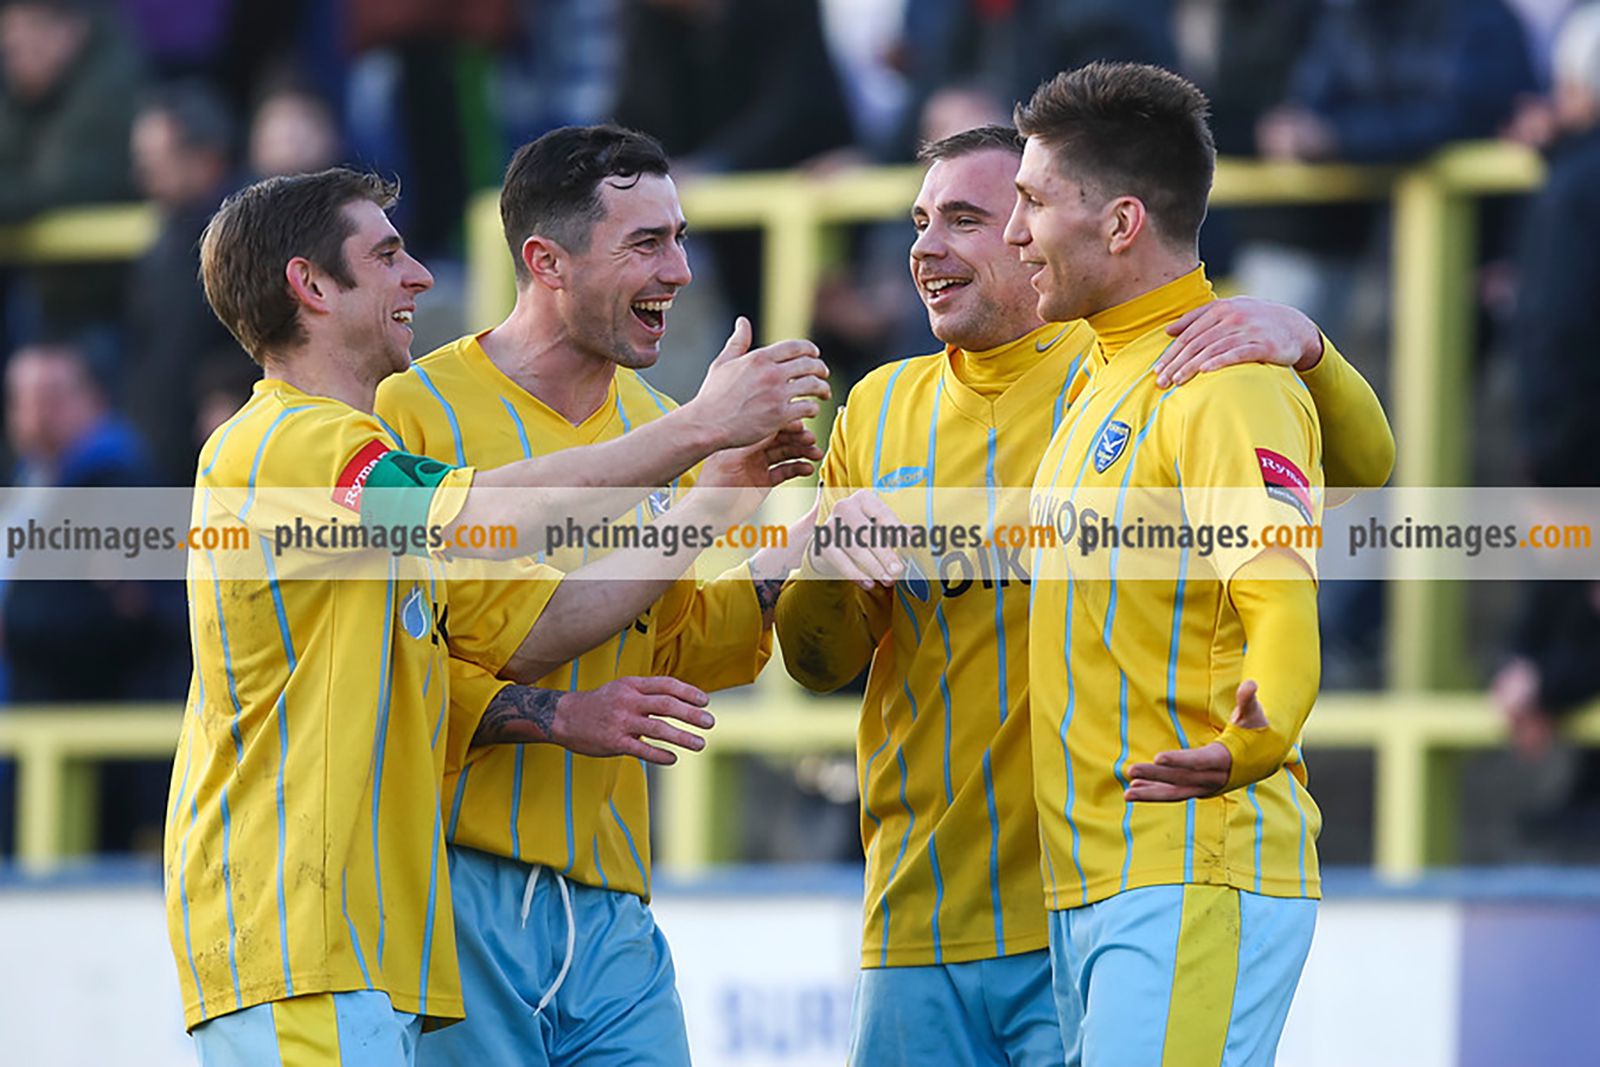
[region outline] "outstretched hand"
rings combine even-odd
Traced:
[[[1171,802],[1215,796],[1225,790],[1232,768],[1232,753],[1219,740],[1195,748],[1166,751],[1157,755],[1152,763],[1135,764],[1129,771],[1129,783],[1124,795],[1128,801]],[[1247,679],[1236,690],[1236,707],[1230,721],[1243,729],[1264,729],[1269,725],[1266,714],[1257,696],[1257,683]]]
[[[705,692],[669,676],[623,677],[594,690],[566,693],[558,705],[551,731],[551,740],[576,753],[595,757],[632,756],[657,765],[670,765],[678,760],[676,753],[651,742],[660,742],[690,751],[703,750],[705,738],[674,726],[666,720],[675,720],[708,730],[716,721],[706,708],[707,698]]]
[[[1167,333],[1177,338],[1153,365],[1157,384],[1163,387],[1183,383],[1201,373],[1247,362],[1267,363],[1291,367],[1303,373],[1316,365],[1322,354],[1322,337],[1314,322],[1292,307],[1244,296],[1210,302],[1185,314],[1166,327]]]

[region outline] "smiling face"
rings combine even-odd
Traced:
[[[353,286],[345,288],[329,277],[325,289],[341,346],[350,353],[372,353],[374,367],[380,377],[405,371],[410,365],[410,350],[413,334],[411,323],[418,295],[433,285],[432,274],[404,249],[403,241],[381,206],[363,199],[345,205],[341,211],[354,230],[341,245],[346,269]]]
[[[1103,295],[1106,279],[1113,277],[1115,265],[1108,246],[1111,222],[1104,197],[1062,173],[1053,151],[1031,136],[1026,142],[1021,164],[1015,176],[1015,205],[1005,229],[1005,240],[1019,250],[1022,262],[1031,274],[1031,286],[1037,294],[1037,313],[1046,321],[1061,322],[1088,317],[1118,302]]]
[[[1005,243],[1004,228],[1013,200],[1017,155],[1002,149],[985,149],[933,162],[927,173],[911,213],[917,234],[910,253],[911,272],[929,316],[930,329],[938,340],[972,352],[990,349],[1024,336],[1042,324],[1035,311],[1036,296],[1029,284],[1031,272],[1020,263],[1015,250]]]
[[[660,356],[660,343],[675,294],[692,280],[684,245],[686,227],[674,184],[667,176],[646,174],[633,179],[606,178],[599,187],[604,214],[592,227],[587,251],[568,254],[570,267],[560,303],[560,313],[570,341],[583,352],[635,370],[652,366]]]

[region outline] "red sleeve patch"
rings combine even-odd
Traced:
[[[370,441],[355,454],[338,476],[332,498],[335,503],[359,514],[362,494],[366,483],[378,461],[392,450],[381,441],[376,439]]]
[[[1284,456],[1269,449],[1255,448],[1267,495],[1296,509],[1308,525],[1314,523],[1314,512],[1309,480],[1293,461]]]

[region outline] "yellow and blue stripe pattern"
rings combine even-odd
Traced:
[[[861,965],[870,968],[966,962],[1040,950],[1048,943],[1039,885],[1039,849],[1031,779],[1027,642],[1028,589],[1001,553],[1017,551],[992,545],[954,548],[938,557],[913,554],[921,570],[882,595],[883,627],[877,636],[856,740],[867,870]],[[1095,339],[1084,323],[1046,326],[990,353],[943,352],[880,366],[854,387],[834,426],[822,477],[832,496],[870,487],[908,520],[934,525],[1024,523],[1026,504],[1015,488],[1030,485],[1044,446],[1070,400],[1069,391]],[[982,506],[951,506],[941,490],[966,489]]]
[[[645,766],[635,758],[594,759],[548,745],[475,749],[446,775],[445,833],[449,843],[548,867],[581,884],[650,896],[650,832]],[[618,369],[602,404],[575,426],[502,373],[484,352],[476,336],[466,336],[418,360],[410,372],[387,380],[378,391],[377,413],[400,434],[409,450],[476,467],[493,467],[534,456],[612,439],[671,410],[675,404],[631,370]],[[711,691],[753,681],[771,651],[747,569],[741,568],[710,583],[680,580],[632,627],[538,682],[549,689],[593,689],[626,675],[669,674]],[[584,563],[584,555],[549,561],[568,570]],[[641,503],[635,519],[648,521],[648,509]],[[481,703],[460,713],[482,713]]]
[[[1316,897],[1320,891],[1314,843],[1321,817],[1308,792],[1298,750],[1278,773],[1243,790],[1180,804],[1132,804],[1123,799],[1130,766],[1171,748],[1202,746],[1218,737],[1232,713],[1244,655],[1244,633],[1226,591],[1226,582],[1259,548],[1218,549],[1206,558],[1186,547],[1176,553],[1176,573],[1120,579],[1129,566],[1121,546],[1085,555],[1073,543],[1037,553],[1030,647],[1035,778],[1048,908],[1076,908],[1139,886],[1206,882],[1278,897]],[[1258,449],[1287,457],[1321,487],[1321,436],[1312,399],[1293,372],[1250,364],[1204,375],[1180,388],[1160,389],[1149,369],[1171,340],[1162,326],[1211,297],[1209,286],[1198,272],[1142,299],[1159,311],[1161,300],[1177,301],[1170,314],[1125,346],[1097,353],[1095,368],[1046,452],[1033,492],[1032,521],[1066,531],[1091,508],[1126,527],[1136,518],[1125,506],[1138,489],[1164,489],[1171,514],[1137,517],[1213,528],[1262,515],[1286,523],[1302,523],[1300,512],[1266,493]],[[1225,487],[1250,492],[1247,498],[1195,491]],[[1222,513],[1242,499],[1253,503],[1250,515]],[[1315,561],[1302,549],[1309,572]]]
[[[505,662],[543,604],[523,589],[499,602],[464,606],[502,624],[446,646],[433,560],[384,558],[387,577],[347,581],[284,577],[267,535],[284,516],[278,489],[311,489],[333,512],[332,489],[357,455],[397,446],[379,422],[335,400],[304,394],[281,381],[268,380],[202,450],[194,510],[196,524],[239,523],[250,529],[262,577],[244,576],[217,552],[192,551],[188,581],[195,666],[174,769],[165,851],[169,927],[189,1026],[259,1004],[328,991],[366,989],[385,992],[399,1011],[454,1019],[462,1013],[437,799],[445,762],[449,647],[491,672]],[[457,490],[470,483],[470,469],[448,473],[441,487]],[[443,502],[461,495],[436,494],[433,521],[449,521]],[[306,513],[312,523],[332,516]]]

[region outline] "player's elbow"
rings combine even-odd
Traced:
[[[1378,488],[1386,484],[1393,471],[1396,455],[1395,442],[1390,428],[1385,424],[1383,431],[1362,447],[1333,465],[1326,471],[1330,503],[1337,503],[1349,498],[1349,493],[1342,494],[1338,500],[1333,499],[1336,489],[1355,490]]]
[[[847,664],[812,633],[805,633],[802,628],[784,624],[784,617],[778,613],[778,643],[784,651],[784,668],[793,679],[814,693],[829,693],[851,681],[861,670],[862,664]]]
[[[786,659],[785,666],[792,679],[809,691],[822,695],[830,694],[844,686],[855,677],[855,673],[831,672],[818,666],[799,664]]]

